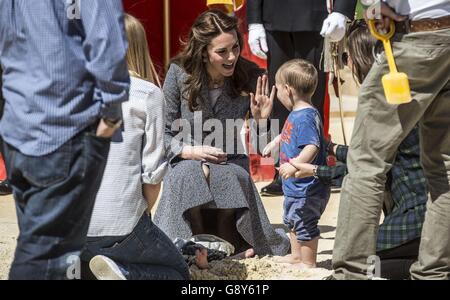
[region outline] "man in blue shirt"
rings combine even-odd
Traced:
[[[0,61],[3,72],[3,93],[5,104],[0,131],[5,143],[4,148],[9,180],[13,188],[20,232],[14,259],[9,275],[9,279],[79,279],[78,256],[84,244],[97,190],[101,180],[109,149],[110,139],[121,122],[121,103],[128,99],[129,79],[125,58],[127,47],[123,22],[123,9],[121,0],[91,1],[42,0],[38,1],[10,0],[0,2]]]

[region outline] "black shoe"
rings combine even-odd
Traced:
[[[261,196],[283,196],[282,183],[281,178],[277,172],[275,177],[273,181],[268,185],[262,188],[261,191]]]
[[[331,193],[340,193],[342,188],[341,186],[335,185],[332,183],[331,188]]]
[[[0,181],[0,195],[3,196],[12,194],[12,190],[7,180],[3,181]]]

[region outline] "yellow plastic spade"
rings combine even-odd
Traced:
[[[388,63],[390,71],[390,73],[383,76],[382,81],[383,86],[388,103],[393,104],[402,104],[411,102],[412,99],[410,89],[408,78],[406,74],[398,72],[397,68],[395,63],[391,45],[390,40],[395,33],[395,25],[392,20],[390,24],[390,29],[388,33],[384,35],[379,33],[376,28],[375,20],[369,20],[369,28],[373,36],[383,42]]]

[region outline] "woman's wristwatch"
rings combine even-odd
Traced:
[[[319,179],[317,172],[318,170],[318,165],[314,165],[313,170],[313,174],[314,178]]]

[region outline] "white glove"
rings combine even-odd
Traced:
[[[336,12],[332,12],[327,18],[324,22],[323,25],[322,29],[320,34],[324,37],[328,37],[332,42],[338,42],[344,38],[346,31],[346,24],[347,18],[343,14]]]
[[[267,55],[266,54],[268,51],[265,28],[264,28],[263,24],[249,24],[249,45],[252,53],[257,56],[263,59],[267,59]]]

